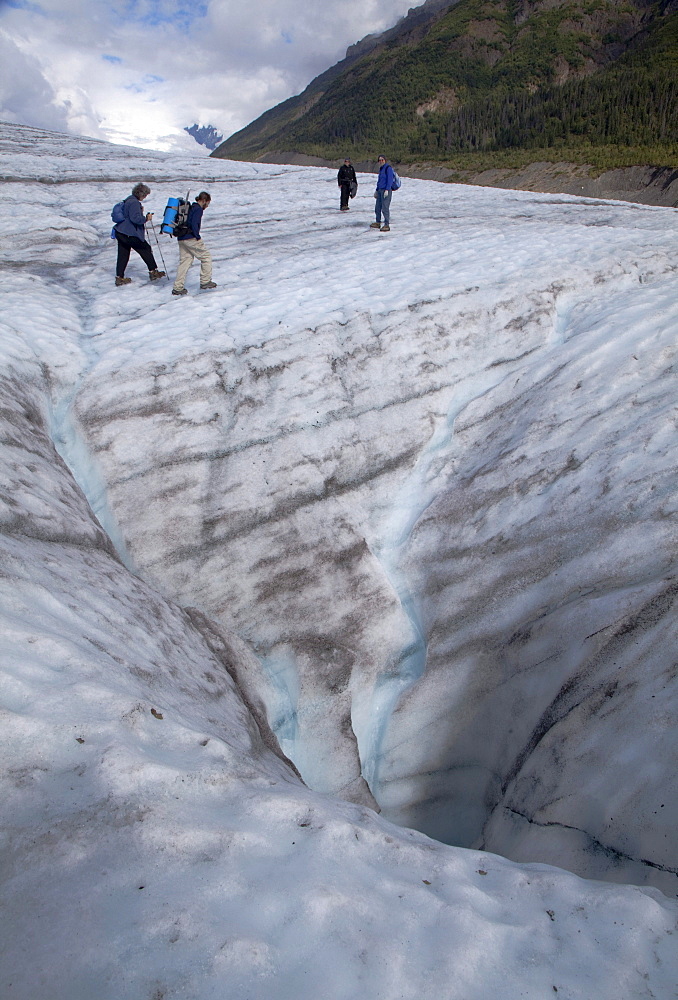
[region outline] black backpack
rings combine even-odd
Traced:
[[[176,238],[187,236],[191,231],[188,225],[188,215],[192,204],[189,200],[180,199],[180,203],[178,207],[173,229],[172,235]]]

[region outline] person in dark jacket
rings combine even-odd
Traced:
[[[139,254],[149,270],[149,279],[154,280],[165,276],[165,271],[159,271],[150,245],[145,239],[145,224],[152,219],[152,213],[143,214],[141,202],[150,194],[150,188],[140,182],[133,189],[132,194],[123,202],[124,220],[114,226],[117,245],[116,287],[130,283],[131,279],[125,277],[125,270],[129,260],[131,251],[134,250]]]
[[[188,271],[195,259],[199,260],[201,265],[200,274],[200,289],[209,289],[217,287],[216,283],[211,280],[212,274],[212,262],[210,252],[201,237],[200,230],[203,212],[209,205],[211,201],[211,195],[203,190],[197,197],[196,201],[190,207],[187,220],[188,233],[178,237],[180,259],[177,273],[172,292],[173,295],[183,295],[187,294],[184,284]]]
[[[343,165],[339,169],[337,179],[340,190],[340,210],[343,211],[349,210],[349,204],[348,204],[352,183],[357,184],[357,179],[355,171],[351,163],[350,158],[346,158]]]
[[[379,229],[383,232],[390,232],[390,206],[393,186],[395,179],[393,169],[384,156],[378,156],[379,171],[375,193],[375,207],[376,221],[371,224],[371,228]],[[382,212],[384,221],[381,225]]]

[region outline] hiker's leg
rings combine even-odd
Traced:
[[[381,223],[383,192],[382,190],[377,190],[375,202],[375,208],[376,222]]]
[[[131,249],[124,234],[120,234],[116,232],[117,252],[116,277],[124,277],[126,267],[129,261],[130,253]]]
[[[344,208],[348,206],[350,189],[350,184],[342,183],[340,189],[340,207]]]
[[[199,260],[201,265],[200,274],[200,284],[204,285],[211,281],[212,275],[212,261],[210,251],[201,239],[195,243],[191,250],[195,258]]]
[[[132,248],[141,256],[149,271],[156,270],[157,266],[150,244],[146,241],[135,237],[130,237],[130,243]]]
[[[190,251],[188,244],[198,242],[194,240],[178,240],[179,252],[179,264],[173,288],[176,292],[183,289],[188,270],[193,262],[193,255]]]
[[[382,201],[382,208],[384,219],[384,224],[388,226],[390,223],[390,206],[392,191],[384,191]]]

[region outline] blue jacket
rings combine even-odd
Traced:
[[[203,208],[196,202],[191,205],[187,219],[187,224],[190,230],[188,234],[184,236],[179,236],[178,240],[192,239],[201,240],[200,228],[203,212]]]
[[[142,204],[134,195],[130,195],[123,203],[125,216],[124,220],[113,227],[116,231],[131,237],[135,237],[145,241],[145,214],[142,208]]]
[[[394,180],[394,174],[393,169],[389,163],[385,163],[380,168],[376,186],[376,190],[391,190]]]

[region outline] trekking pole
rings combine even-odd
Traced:
[[[157,234],[152,218],[150,221],[154,234],[165,273],[167,280],[170,281],[169,275],[167,273],[167,269],[159,242]]]

